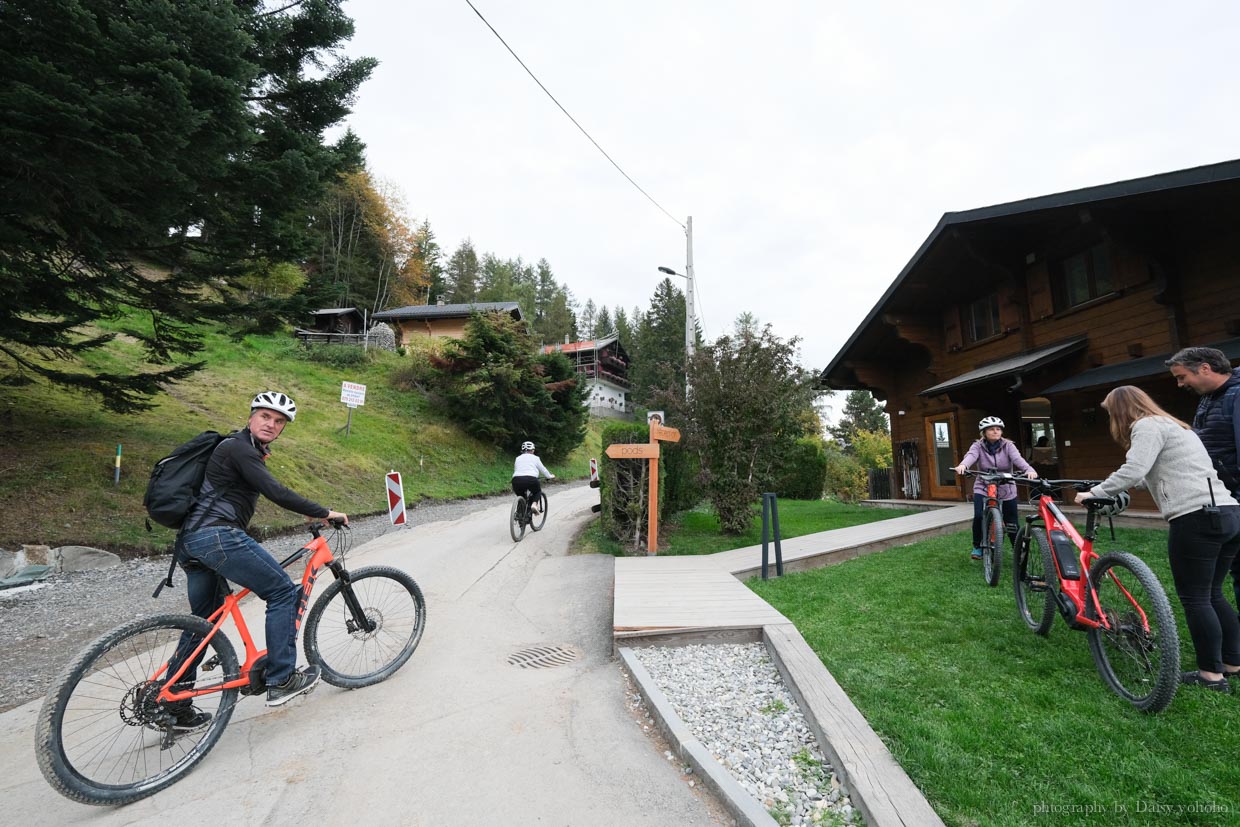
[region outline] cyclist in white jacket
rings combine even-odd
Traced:
[[[537,514],[541,493],[541,488],[539,480],[539,474],[549,479],[555,479],[554,475],[545,467],[535,452],[535,444],[529,441],[524,441],[521,446],[521,452],[514,461],[514,472],[511,483],[514,494],[521,496],[530,491],[529,498],[533,504],[532,509]]]

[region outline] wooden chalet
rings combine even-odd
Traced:
[[[1198,400],[1194,393],[1178,389],[1163,362],[1184,346],[1214,346],[1240,363],[1240,160],[945,215],[820,377],[824,387],[841,390],[865,389],[884,402],[891,420],[894,462],[892,497],[955,500],[970,497],[972,479],[958,478],[951,470],[978,435],[977,421],[987,415],[999,415],[1007,425],[1005,432],[1046,477],[1098,479],[1119,467],[1124,451],[1109,436],[1107,417],[1099,403],[1111,388],[1124,383],[1139,386],[1173,414],[1190,421]],[[1151,508],[1149,497],[1141,493],[1134,505]]]
[[[593,415],[619,417],[627,415],[630,411],[627,399],[630,383],[627,376],[629,357],[620,344],[616,335],[595,340],[543,346],[543,353],[562,352],[574,363],[577,373],[588,385],[587,403]]]
[[[479,302],[466,304],[443,304],[410,306],[378,312],[372,315],[372,320],[390,323],[397,331],[397,345],[404,345],[416,336],[460,338],[469,319],[475,312],[484,313],[492,312],[509,314],[517,321],[524,319],[517,302]]]

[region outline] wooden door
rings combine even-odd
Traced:
[[[953,469],[963,454],[956,440],[956,417],[954,411],[927,416],[925,420],[927,454],[927,492],[931,499],[960,499],[960,492],[957,477]]]

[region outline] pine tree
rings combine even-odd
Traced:
[[[846,399],[841,418],[837,424],[828,428],[833,437],[847,446],[854,442],[857,432],[862,431],[889,433],[889,423],[886,415],[869,391],[855,390],[849,393]]]
[[[446,281],[450,288],[450,303],[470,303],[476,300],[479,278],[479,261],[470,239],[464,239],[449,259],[446,270]]]
[[[649,405],[657,392],[670,390],[677,387],[683,392],[685,377],[685,353],[684,338],[686,309],[684,295],[668,278],[657,285],[648,310],[641,318],[635,333],[635,348],[630,351],[631,363],[629,376],[632,384],[632,396],[638,404]]]
[[[605,305],[600,307],[596,317],[592,338],[596,340],[610,336],[615,335],[615,326],[611,318],[610,312]]]
[[[582,336],[593,338],[597,314],[597,308],[591,298],[587,300],[578,318],[579,329]]]
[[[148,408],[150,396],[201,366],[185,360],[200,350],[199,321],[241,308],[249,315],[283,299],[255,294],[255,279],[268,281],[308,258],[316,249],[309,216],[327,185],[361,154],[355,135],[333,147],[323,144],[322,133],[347,115],[350,101],[375,64],[370,58],[327,60],[353,31],[337,0],[320,0],[268,10],[260,2],[224,3],[207,0],[118,3],[111,0],[9,0],[0,4],[0,59],[6,81],[0,89],[0,381],[18,383],[37,378],[98,394],[108,408],[122,412]],[[91,369],[79,358],[113,339],[93,326],[98,319],[127,317],[137,312],[150,322],[125,326],[124,333],[144,345],[147,361],[125,370]],[[137,257],[165,266],[169,274],[153,279],[138,272]]]

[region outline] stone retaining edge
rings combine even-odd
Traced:
[[[681,758],[687,761],[694,771],[717,796],[739,824],[748,827],[778,827],[778,823],[756,799],[745,790],[692,733],[675,711],[630,647],[622,645],[615,650],[652,712],[652,716],[663,733],[674,746]]]

